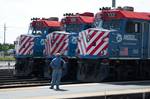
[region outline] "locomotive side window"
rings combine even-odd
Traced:
[[[128,21],[126,25],[126,32],[129,33],[140,33],[142,28],[140,27],[142,26],[140,22],[138,22]]]
[[[149,33],[149,23],[144,23],[144,33]]]

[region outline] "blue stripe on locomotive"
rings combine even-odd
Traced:
[[[69,40],[68,51],[67,56],[70,57],[75,57],[76,56],[77,42],[78,38],[77,40],[78,34],[76,33],[70,33],[69,36]]]
[[[45,46],[44,45],[44,38],[40,36],[39,36],[35,38],[34,42],[33,53],[34,57],[43,57],[43,51]]]

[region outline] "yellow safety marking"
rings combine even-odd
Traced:
[[[26,87],[16,88],[12,88],[0,89],[0,92],[5,91],[12,91],[25,90],[33,90],[41,88],[48,88],[50,86],[43,86],[45,87],[41,86],[38,86],[34,87]],[[99,84],[97,83],[91,83],[93,84],[89,83],[87,84],[73,84],[65,85],[61,85],[63,88],[63,86],[67,87],[71,87],[82,86],[91,86]]]
[[[76,98],[85,97],[100,96],[114,95],[123,94],[135,93],[139,93],[150,92],[150,89],[129,89],[125,90],[109,90],[98,92],[92,92],[86,93],[72,94],[59,95],[54,98],[65,98],[63,99],[68,98]]]
[[[0,92],[7,91],[12,91],[25,90],[32,90],[39,89],[39,87],[22,87],[18,88],[12,88],[0,89]]]
[[[99,83],[88,83],[84,84],[75,84],[63,85],[61,86],[66,86],[70,87],[71,86],[73,87],[76,86],[74,87],[79,86],[91,86],[101,84]]]
[[[115,90],[108,90],[97,92],[92,92],[84,93],[86,92],[82,93],[68,94],[59,95],[47,96],[37,96],[39,97],[35,96],[36,97],[22,98],[25,99],[58,99],[62,98],[60,99],[64,98],[62,99],[69,98],[78,98],[85,97],[100,96],[104,96],[113,95],[126,94],[137,93],[141,93],[150,92],[150,89],[146,88],[148,89],[129,89]]]
[[[23,98],[21,99],[56,99],[56,97],[50,96],[38,96],[40,97],[35,97]]]

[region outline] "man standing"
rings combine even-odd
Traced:
[[[62,71],[65,65],[65,61],[61,58],[60,53],[56,53],[56,57],[51,61],[50,66],[51,66],[53,71],[52,72],[52,78],[50,90],[51,89],[55,88],[54,87],[55,84],[56,86],[56,90],[59,90],[59,86],[62,74]]]

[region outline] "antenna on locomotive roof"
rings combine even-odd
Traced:
[[[112,0],[112,8],[116,8],[116,0]]]

